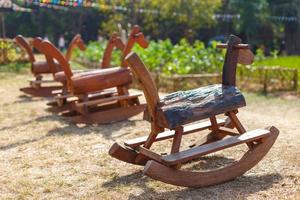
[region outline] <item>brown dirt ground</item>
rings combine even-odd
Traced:
[[[142,167],[123,163],[110,157],[107,153],[111,145],[115,142],[121,142],[125,140],[146,134],[150,124],[142,120],[142,114],[134,117],[127,121],[106,125],[94,125],[90,126],[80,125],[72,125],[60,117],[47,111],[44,99],[25,96],[17,89],[27,84],[26,80],[30,75],[20,75],[0,73],[0,199],[138,199],[289,199],[300,199],[300,100],[296,99],[288,100],[277,98],[271,98],[250,94],[246,95],[248,106],[240,110],[239,116],[248,129],[260,128],[275,125],[281,132],[277,141],[267,156],[256,166],[244,175],[230,182],[206,188],[192,189],[177,187],[156,181],[142,175]],[[205,158],[201,161],[204,165],[210,161],[218,165],[230,161],[221,154],[216,154]],[[229,157],[235,157],[243,151],[242,147],[228,150]],[[170,143],[158,145],[160,151],[167,151]],[[190,136],[185,139],[185,144],[190,144],[197,136]]]

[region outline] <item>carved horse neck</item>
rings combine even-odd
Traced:
[[[115,47],[120,50],[123,51],[125,46],[120,37],[119,37],[115,34],[114,33],[108,42],[105,50],[103,56],[101,66],[101,68],[107,68],[111,66],[111,59],[112,53]]]
[[[17,43],[18,44],[24,49],[25,49],[29,57],[29,61],[32,63],[35,62],[35,59],[32,49],[28,43],[22,35],[17,35],[15,39]]]
[[[135,43],[138,43],[142,48],[146,48],[148,47],[148,43],[146,39],[145,39],[143,34],[140,30],[138,26],[134,26],[129,36],[128,40],[122,53],[121,67],[128,67],[127,63],[125,62],[125,58],[131,51]]]
[[[228,44],[227,50],[223,67],[222,80],[222,84],[224,85],[231,86],[235,86],[236,84],[236,71],[238,60],[239,53],[239,49],[233,47],[241,43],[241,39],[239,37],[232,35],[231,35],[229,39]]]
[[[68,62],[71,58],[73,51],[75,48],[79,48],[81,50],[85,50],[85,46],[83,40],[82,40],[80,35],[76,35],[72,40],[71,43],[70,43],[65,56],[65,57]]]

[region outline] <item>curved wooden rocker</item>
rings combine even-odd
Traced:
[[[247,44],[241,44],[241,40],[235,36],[231,36],[227,44],[218,45],[221,48],[227,48],[227,51],[223,68],[222,84],[218,84],[187,91],[181,91],[170,94],[165,97],[160,99],[154,82],[144,64],[136,54],[132,53],[127,56],[126,60],[134,73],[141,83],[147,103],[146,119],[151,123],[151,131],[149,136],[137,138],[125,142],[123,147],[116,143],[112,146],[109,152],[111,156],[128,163],[140,165],[145,165],[143,173],[152,178],[167,183],[180,186],[191,187],[204,187],[221,183],[231,180],[243,174],[257,164],[268,152],[274,143],[279,133],[275,127],[264,129],[259,129],[252,131],[246,131],[237,116],[237,109],[246,105],[244,97],[235,85],[235,80],[237,63],[250,64],[253,62],[253,55]],[[241,144],[247,144],[248,149],[241,159],[220,168],[202,171],[190,171],[186,169],[179,169],[185,164],[194,162],[203,156]],[[198,135],[201,130],[211,130],[208,134],[203,137],[190,148],[180,151],[182,136],[197,132]],[[154,142],[166,140],[167,139],[173,139],[170,155],[162,155],[155,152],[150,149]],[[222,114],[227,115],[227,120],[217,119],[216,116]],[[204,119],[208,119],[208,121],[193,123]]]
[[[31,66],[31,71],[35,78],[34,80],[29,80],[30,84],[30,87],[21,88],[20,91],[29,94],[33,96],[44,97],[49,97],[53,96],[52,92],[62,88],[62,85],[54,80],[43,80],[43,75],[50,74],[53,76],[57,72],[62,70],[58,63],[55,63],[54,69],[48,65],[47,61],[36,61],[32,49],[29,44],[22,35],[18,35],[15,39],[20,46],[25,49],[28,55]],[[69,60],[71,57],[72,53],[75,48],[79,48],[81,50],[85,50],[85,45],[83,41],[82,42],[81,37],[78,33],[73,39],[68,48],[66,55],[66,59]],[[33,40],[33,45],[36,45],[43,41],[38,37]],[[42,86],[42,84],[52,84],[47,86]],[[57,83],[54,86],[53,83]]]
[[[78,99],[72,95],[68,92],[67,81],[67,79],[64,71],[62,71],[55,74],[55,79],[63,84],[63,86],[62,90],[58,91],[53,91],[54,95],[55,93],[54,99],[47,103],[47,105],[53,107],[48,110],[55,112],[60,112],[70,110],[72,109],[71,101],[72,102]],[[101,61],[100,69],[105,69],[111,67],[111,58],[113,51],[115,48],[120,50],[123,51],[125,46],[118,35],[114,33],[111,37],[107,44],[106,48],[103,55],[102,62]],[[111,96],[117,92],[115,89],[108,89],[110,90],[106,90],[101,93],[93,94],[89,94],[87,99],[94,100],[101,98]],[[96,73],[100,72],[98,70],[92,69],[92,70],[80,71],[71,71],[75,74],[78,75],[83,76],[91,74],[93,70]]]
[[[51,65],[54,65],[54,59],[58,61],[62,67],[66,76],[67,83],[67,87],[69,94],[77,98],[75,101],[71,101],[72,110],[62,114],[75,123],[97,123],[101,124],[114,122],[123,120],[138,114],[145,110],[145,104],[140,104],[138,97],[142,94],[129,94],[128,88],[133,79],[130,71],[125,62],[122,61],[121,67],[117,67],[95,70],[88,72],[73,74],[68,61],[61,54],[50,42],[44,40],[41,44],[43,53],[47,55],[48,61]],[[129,39],[124,48],[122,60],[131,50],[134,44],[137,43],[142,47],[147,48],[148,44],[138,26],[135,26],[130,34]],[[108,97],[102,94],[103,90],[116,88],[117,92]],[[97,95],[103,98],[91,99],[90,100],[89,95]]]

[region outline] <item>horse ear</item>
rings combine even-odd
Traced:
[[[137,41],[139,45],[143,48],[147,48],[149,45],[149,44],[144,35],[141,31],[140,33],[138,33],[137,37]]]
[[[239,52],[238,59],[238,63],[244,65],[251,65],[254,61],[254,55],[250,49],[240,49]]]

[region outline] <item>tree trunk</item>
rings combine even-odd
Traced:
[[[5,23],[5,18],[4,13],[0,13],[1,22],[2,36],[4,38],[6,38],[6,34]]]
[[[297,20],[296,22],[292,22],[286,25],[285,28],[286,46],[286,50],[288,55],[300,54],[300,42],[299,38],[300,34],[300,7],[298,4],[297,7]]]

